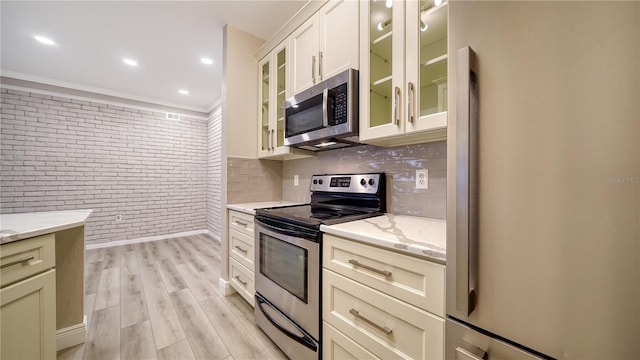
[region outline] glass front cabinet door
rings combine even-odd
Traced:
[[[447,0],[371,0],[361,3],[360,48],[361,52],[360,91],[360,141],[385,146],[391,146],[446,139],[447,112]]]
[[[287,83],[288,79],[287,66],[288,60],[286,40],[258,63],[258,72],[260,84],[259,89],[259,122],[258,157],[263,158],[294,158],[314,155],[304,150],[294,149],[284,145],[284,113],[285,100],[289,95]]]

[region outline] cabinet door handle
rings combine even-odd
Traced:
[[[399,107],[400,101],[401,91],[399,87],[395,87],[395,95],[394,114],[394,120],[396,125],[400,125],[400,116]]]
[[[376,273],[382,275],[386,277],[390,277],[393,273],[387,270],[383,270],[377,269],[367,265],[360,263],[356,260],[351,258],[348,262],[353,265],[359,267],[363,268]]]
[[[246,254],[248,253],[248,251],[237,245],[233,246],[238,250]]]
[[[318,67],[319,79],[321,82],[323,79],[323,53],[321,50],[319,53],[319,63]]]
[[[271,150],[275,150],[276,144],[275,144],[276,142],[274,136],[275,130],[273,129],[270,130],[271,134],[270,136],[271,138]]]
[[[412,124],[415,120],[415,95],[416,97],[415,87],[413,83],[409,81],[408,87],[409,91],[408,100],[408,111],[409,113],[408,120]]]
[[[349,310],[349,313],[353,315],[357,318],[361,320],[379,330],[383,332],[387,335],[391,334],[393,330],[388,327],[384,326],[382,326],[372,321],[361,315],[360,315],[358,311],[353,308]]]
[[[1,265],[0,268],[1,269],[15,265],[20,264],[24,264],[22,263],[28,262],[35,259],[35,257],[33,256],[30,256],[26,257],[4,264]]]
[[[235,223],[241,226],[246,227],[248,226],[248,223],[237,220],[234,220]]]
[[[312,57],[312,81],[314,85],[316,82],[316,70],[315,72],[316,66],[316,57],[314,54]]]
[[[242,281],[240,277],[236,275],[235,278],[238,282],[239,282],[245,287],[247,286],[247,282],[243,281]]]

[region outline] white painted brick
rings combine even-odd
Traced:
[[[145,111],[94,102],[2,89],[2,121],[0,125],[2,161],[0,165],[2,184],[0,188],[0,206],[5,213],[85,208],[95,209],[86,227],[87,243],[95,243],[203,229],[207,227],[209,209],[207,205],[207,164],[209,160],[207,122],[186,117],[181,122],[168,122],[163,119],[165,113]],[[126,221],[115,223],[116,212],[122,213]],[[21,111],[16,106],[25,106]]]

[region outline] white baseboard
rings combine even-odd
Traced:
[[[216,235],[212,232],[208,230],[206,230],[206,233],[215,240],[219,242],[221,242],[220,236],[218,235]]]
[[[70,326],[56,331],[56,351],[67,348],[84,343],[86,341],[87,331],[87,318],[85,314],[82,323]]]
[[[146,242],[153,241],[163,240],[178,237],[182,237],[203,234],[209,234],[208,230],[197,230],[186,232],[177,233],[155,236],[138,238],[134,239],[120,240],[103,243],[87,244],[85,248],[87,250],[117,246]]]
[[[236,292],[231,286],[230,282],[222,278],[219,278],[219,292],[225,296],[228,296]]]

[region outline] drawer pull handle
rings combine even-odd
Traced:
[[[353,265],[356,266],[366,269],[373,272],[377,273],[386,277],[390,277],[393,273],[387,270],[380,270],[364,264],[360,263],[357,260],[351,259],[348,262]]]
[[[35,257],[33,256],[29,256],[18,260],[1,265],[0,268],[1,269],[15,265],[20,264],[24,264],[22,263],[28,262],[35,259]]]
[[[353,315],[357,318],[361,320],[379,330],[383,332],[387,335],[391,334],[393,330],[388,327],[379,325],[372,321],[361,315],[360,315],[358,311],[353,308],[349,310],[349,313]]]
[[[239,225],[245,227],[249,226],[248,225],[248,223],[239,221],[237,220],[234,221],[234,222]]]
[[[238,276],[235,276],[235,279],[239,282],[245,287],[247,286],[247,282],[240,280],[242,279]]]
[[[248,253],[248,251],[237,245],[233,246],[238,250],[246,254]]]

